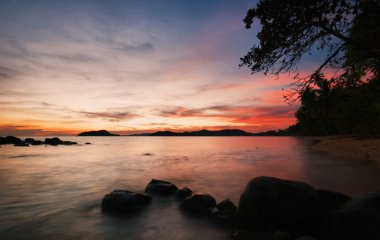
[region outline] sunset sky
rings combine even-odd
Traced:
[[[276,79],[273,75],[251,74],[248,68],[239,68],[239,61],[256,41],[257,29],[246,30],[242,21],[248,9],[255,5],[255,1],[224,1],[216,0],[198,1],[172,0],[148,1],[52,1],[15,1],[1,0],[0,5],[0,135],[68,135],[87,130],[105,129],[123,134],[162,130],[182,131],[186,130],[236,128],[254,132],[287,127],[295,122],[294,113],[299,104],[289,105],[283,101],[281,89],[287,87],[293,78],[286,74]],[[302,66],[302,71],[308,72],[315,63],[310,56]]]

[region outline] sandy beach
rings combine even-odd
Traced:
[[[311,140],[312,143],[311,148],[314,150],[325,152],[331,155],[342,158],[342,157],[350,159],[358,159],[363,160],[363,164],[373,165],[380,168],[380,137],[363,138],[348,136],[329,136],[327,137],[312,137]]]

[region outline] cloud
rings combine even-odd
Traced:
[[[128,112],[94,112],[80,111],[77,113],[80,113],[86,116],[86,117],[95,118],[102,118],[109,121],[114,122],[118,122],[122,120],[127,120],[136,117],[136,115]]]
[[[56,130],[53,129],[51,130],[42,129],[42,128],[38,126],[24,125],[0,125],[0,136],[59,136],[72,135],[76,133],[72,131]]]
[[[154,45],[151,43],[147,42],[145,43],[138,44],[134,45],[130,44],[125,45],[121,44],[117,44],[114,48],[115,50],[130,53],[146,53],[150,52],[154,49]]]
[[[11,68],[0,66],[0,80],[6,80],[11,79],[20,74],[20,72]]]
[[[177,107],[165,110],[159,110],[158,115],[162,117],[173,118],[183,118],[190,117],[199,118],[222,119],[232,123],[238,123],[248,125],[263,125],[270,124],[270,127],[277,122],[282,126],[285,124],[289,125],[295,122],[294,114],[298,106],[296,105],[285,105],[263,106],[258,106],[250,105],[246,106],[224,105],[216,105],[207,107],[194,109],[182,107]]]

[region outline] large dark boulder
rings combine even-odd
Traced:
[[[186,198],[191,196],[192,194],[192,190],[189,188],[185,187],[181,189],[179,189],[176,193],[176,198],[180,200],[184,200]]]
[[[235,215],[237,207],[235,205],[230,199],[226,199],[219,203],[218,203],[214,209],[213,214],[212,214],[214,218],[223,223],[232,224],[235,222]]]
[[[348,201],[352,199],[352,198],[342,193],[332,191],[328,190],[327,190],[320,189],[316,190],[319,196],[323,212],[326,218],[329,218],[333,213],[336,210]]]
[[[321,221],[321,206],[318,194],[312,186],[302,182],[285,180],[271,177],[257,177],[250,181],[240,199],[237,211],[237,226],[241,229],[254,229],[258,227],[267,226],[292,232],[293,231],[309,232],[308,231],[315,228]]]
[[[118,213],[124,213],[133,212],[141,209],[152,201],[152,197],[147,195],[133,192],[124,190],[115,190],[109,194],[105,195],[102,201],[102,210],[107,212]]]
[[[145,189],[145,192],[153,194],[165,195],[169,195],[177,192],[178,189],[176,185],[167,181],[152,179],[149,183]]]
[[[55,138],[45,138],[45,144],[56,146],[56,145],[63,144],[63,141],[57,137],[53,137]]]
[[[326,232],[326,239],[330,239],[359,240],[380,239],[380,192],[372,193],[349,201],[336,211],[335,212],[331,220],[329,228]]]
[[[3,144],[21,144],[24,142],[21,139],[13,136],[6,136],[3,140]]]
[[[216,203],[215,199],[211,196],[207,194],[196,194],[192,196],[185,199],[180,206],[181,209],[186,211],[188,212],[200,214],[206,214],[211,213],[212,209],[216,206]]]
[[[293,240],[295,239],[293,235],[289,233],[281,231],[277,231],[273,233],[272,232],[270,239],[271,240]]]

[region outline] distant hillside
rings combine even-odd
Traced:
[[[97,131],[91,131],[79,133],[77,136],[120,136],[117,134],[113,134],[105,130],[101,130]]]
[[[242,130],[236,129],[224,129],[226,130],[211,131],[207,130],[191,131],[180,132],[164,131],[160,131],[152,133],[137,134],[129,135],[132,136],[252,136],[252,133],[249,133]]]

